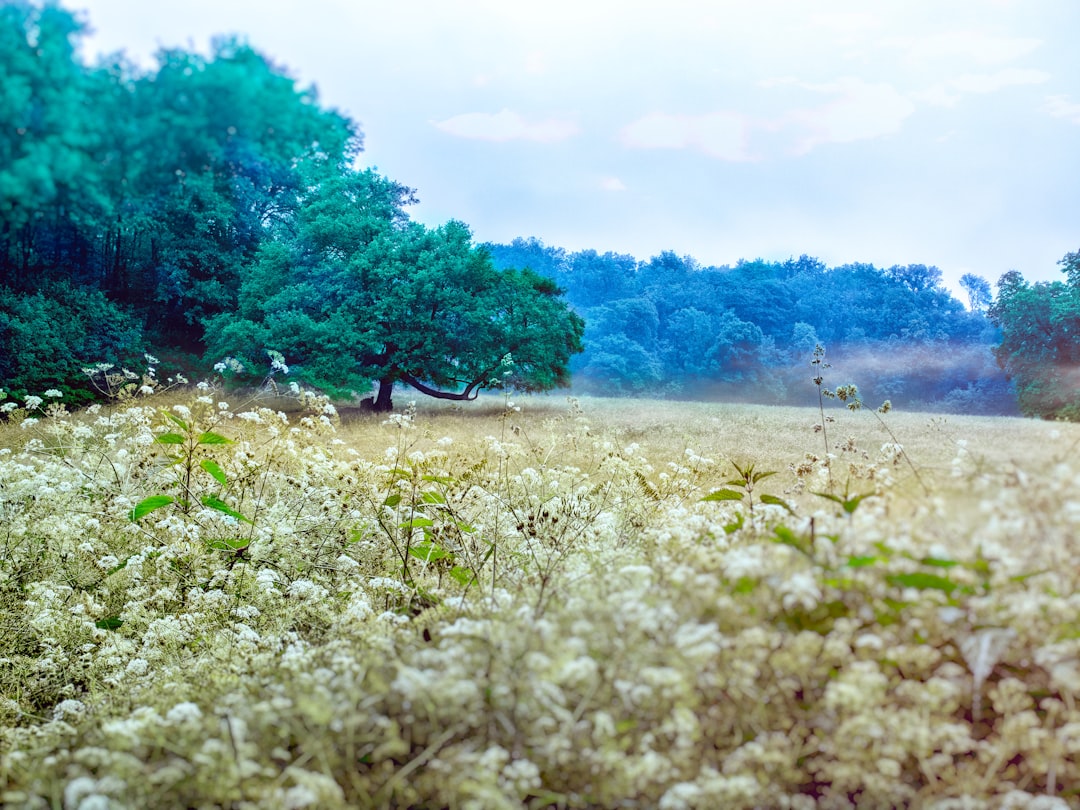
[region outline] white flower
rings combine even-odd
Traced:
[[[32,395],[25,397],[25,406],[29,411],[37,408],[43,403],[43,399],[37,396]]]
[[[79,718],[86,710],[86,706],[80,701],[72,699],[67,699],[62,701],[53,708],[53,716],[55,720],[64,720],[68,717]]]
[[[44,397],[55,398],[62,398],[63,396],[62,392],[56,389],[49,389],[44,392]]]
[[[167,712],[166,719],[170,724],[178,725],[190,722],[196,722],[202,717],[202,713],[198,706],[191,702],[183,702],[176,705]]]
[[[266,354],[270,357],[271,363],[271,373],[278,371],[287,375],[289,372],[289,367],[285,362],[284,357],[281,353],[270,349],[266,349]]]

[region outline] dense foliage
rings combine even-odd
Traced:
[[[998,295],[990,309],[990,317],[1001,329],[1002,341],[994,350],[1000,363],[1015,384],[1020,407],[1026,415],[1080,421],[1080,254],[1070,253],[1060,262],[1067,277],[1067,282],[1028,283],[1020,273],[1013,271],[1002,276],[998,284]]]
[[[207,56],[178,49],[161,51],[155,69],[137,69],[118,54],[91,66],[78,53],[84,23],[56,4],[14,0],[0,9],[0,382],[21,394],[51,388],[85,398],[84,368],[102,362],[128,366],[148,351],[202,373],[226,359],[235,377],[250,383],[269,352],[299,380],[339,396],[372,394],[370,405],[389,410],[394,386],[408,386],[434,396],[467,400],[493,384],[534,391],[574,383],[582,392],[805,402],[800,369],[819,342],[861,382],[868,397],[909,406],[1000,414],[1021,408],[1025,414],[1076,418],[1076,282],[1034,286],[1007,275],[994,301],[988,281],[970,272],[960,279],[969,307],[949,295],[938,268],[918,264],[878,268],[864,263],[830,267],[811,257],[710,267],[668,251],[642,262],[626,255],[554,249],[533,239],[477,248],[460,222],[429,229],[409,220],[412,189],[354,166],[362,141],[357,123],[321,105],[314,89],[298,87],[285,71],[236,38],[218,39]]]
[[[295,376],[341,395],[369,390],[374,379],[384,384],[376,405],[389,409],[391,385],[401,381],[432,395],[466,398],[493,382],[533,391],[567,383],[567,358],[580,349],[581,321],[566,308],[555,285],[526,271],[499,272],[456,222],[431,231],[409,221],[403,207],[415,200],[408,188],[351,166],[362,144],[358,128],[245,44],[233,39],[216,40],[208,57],[180,50],[161,51],[156,70],[142,72],[118,57],[91,67],[81,62],[75,49],[84,27],[63,8],[20,1],[0,6],[0,306],[0,346],[7,358],[1,379],[10,390],[74,389],[87,382],[79,369],[90,362],[129,363],[147,349],[208,367],[228,355],[248,357],[247,368],[262,367],[269,349],[297,367]],[[71,325],[65,335],[47,334],[60,324]]]
[[[869,395],[907,405],[986,413],[1012,412],[1016,407],[1009,387],[990,350],[998,334],[983,312],[989,301],[989,282],[969,273],[963,280],[972,304],[968,310],[943,287],[940,269],[923,265],[895,266],[884,270],[864,263],[830,267],[807,255],[781,262],[741,261],[733,267],[701,267],[695,260],[668,252],[644,261],[613,253],[599,254],[592,250],[569,253],[532,239],[518,239],[508,245],[489,245],[499,265],[530,267],[556,280],[587,324],[584,353],[571,366],[581,390],[610,394],[657,394],[690,397],[707,395],[768,402],[805,402],[801,371],[818,342],[862,381]]]

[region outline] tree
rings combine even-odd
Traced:
[[[961,276],[959,283],[968,295],[971,312],[984,312],[993,301],[993,297],[990,284],[985,278],[971,273],[967,273]]]
[[[1021,411],[1026,415],[1080,421],[1080,287],[1060,282],[1029,284],[1018,271],[1009,271],[999,281],[997,298],[989,310],[989,318],[1001,329],[1001,343],[993,350],[998,362],[1015,386]]]
[[[568,361],[581,347],[584,322],[567,307],[554,283],[530,270],[496,270],[486,249],[474,247],[468,227],[456,221],[432,230],[409,220],[402,208],[413,200],[412,191],[369,170],[327,180],[305,200],[296,217],[293,233],[284,231],[260,249],[256,263],[245,272],[239,295],[239,312],[217,315],[207,322],[208,360],[235,355],[250,368],[261,366],[266,349],[282,352],[301,380],[337,396],[362,393],[377,381],[380,390],[371,403],[376,410],[391,410],[394,384],[403,383],[431,397],[471,401],[484,389],[503,386],[519,390],[544,390],[569,384]]]

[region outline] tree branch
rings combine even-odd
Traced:
[[[483,379],[478,379],[468,384],[462,392],[446,392],[426,385],[407,373],[400,372],[399,379],[424,394],[434,398],[458,401],[471,401],[477,399]]]

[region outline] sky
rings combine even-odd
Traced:
[[[1080,63],[1080,1],[1063,0],[396,0],[61,0],[66,8],[82,12],[93,31],[84,45],[87,59],[118,50],[149,67],[158,48],[178,47],[205,52],[213,35],[238,34],[329,106],[358,122],[365,138],[360,163],[418,190],[412,217],[431,226],[453,219],[468,223],[478,243],[533,237],[566,250],[612,251],[646,259],[668,249],[709,266],[757,258],[780,260],[806,253],[832,266],[852,262],[937,265],[954,291],[961,275],[972,272],[994,282],[1007,270],[1018,269],[1030,280],[1061,280],[1060,258],[1080,248]]]

